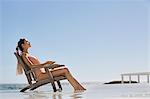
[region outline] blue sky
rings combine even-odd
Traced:
[[[16,76],[16,59],[13,53],[14,53],[16,45],[19,39],[23,37],[28,39],[31,43],[32,46],[30,50],[29,50],[31,54],[38,57],[42,63],[47,60],[55,60],[57,63],[64,64],[70,69],[75,78],[81,82],[88,81],[100,81],[120,80],[120,74],[130,72],[137,72],[150,71],[150,50],[149,41],[150,25],[150,15],[149,0],[99,0],[101,1],[91,0],[86,1],[84,0],[79,1],[71,0],[55,0],[21,0],[23,1],[15,0],[3,0],[1,3],[1,31],[0,66],[1,76],[0,83],[22,83],[26,82],[25,76]]]

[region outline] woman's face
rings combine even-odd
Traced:
[[[22,44],[23,49],[27,49],[31,47],[30,42],[26,40],[24,40],[24,44]]]

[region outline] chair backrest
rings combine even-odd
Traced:
[[[32,84],[32,81],[36,81],[36,77],[34,73],[35,72],[28,72],[32,69],[26,64],[25,63],[22,58],[19,54],[20,53],[14,52],[15,55],[18,61],[21,65],[23,68],[25,74],[27,78],[29,84]]]

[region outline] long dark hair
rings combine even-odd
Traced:
[[[24,44],[24,41],[27,39],[23,38],[19,40],[16,48],[16,51],[19,52],[19,49],[22,53],[23,51],[22,44]]]

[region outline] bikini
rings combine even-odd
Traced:
[[[40,63],[39,61],[38,58],[35,57],[37,57],[27,54],[28,61],[30,61],[33,65],[39,65]],[[35,72],[38,79],[42,79],[42,77],[41,76],[43,75],[44,76],[46,73],[44,68],[38,69]],[[44,74],[44,75],[43,74]]]

